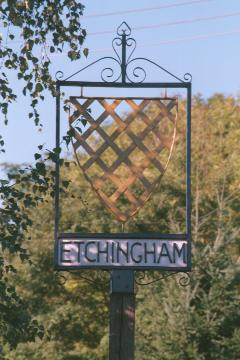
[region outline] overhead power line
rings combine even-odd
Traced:
[[[157,43],[139,44],[138,43],[138,48],[141,47],[155,47],[161,45],[183,42],[195,40],[201,40],[215,37],[219,37],[223,36],[240,34],[240,29],[236,29],[232,31],[222,32],[218,32],[199,35],[192,37],[186,37],[175,39],[164,40]],[[111,46],[106,48],[98,48],[90,51],[93,52],[101,52],[105,51],[112,50]],[[66,55],[65,51],[64,53],[59,53],[49,54],[50,57],[61,56]]]
[[[147,44],[141,44],[137,46],[139,47],[151,47],[158,46],[164,44],[168,44],[182,42],[186,41],[199,40],[208,39],[208,38],[225,36],[228,35],[233,35],[238,34],[240,33],[240,29],[236,29],[236,30],[225,32],[221,32],[209,33],[204,35],[200,35],[192,37],[186,37],[175,39],[163,41],[157,43]]]
[[[140,26],[136,27],[133,27],[132,30],[136,31],[141,30],[145,30],[163,27],[168,26],[179,25],[190,24],[199,22],[206,21],[218,20],[231,17],[235,17],[240,16],[240,12],[235,12],[231,13],[228,13],[217,15],[206,17],[200,17],[189,19],[178,20],[173,22],[166,22],[157,24]],[[113,29],[111,30],[107,30],[96,32],[91,32],[86,35],[91,36],[92,36],[108,34],[114,34],[116,30],[117,29]],[[13,43],[18,43],[23,42],[18,40],[14,40],[10,42]]]
[[[215,0],[194,0],[190,1],[185,1],[180,3],[176,3],[164,4],[157,6],[153,7],[139,8],[127,10],[118,11],[114,12],[101,13],[97,13],[88,15],[83,15],[83,18],[87,18],[104,17],[111,16],[128,14],[133,13],[138,13],[142,12],[151,11],[176,7],[180,7],[182,6],[196,4],[209,2]]]
[[[164,40],[156,43],[141,44],[138,44],[138,48],[143,47],[154,47],[167,44],[170,44],[182,42],[197,40],[201,40],[215,37],[219,37],[223,36],[240,34],[240,29],[236,29],[232,31],[223,32],[219,32],[204,34],[191,37],[186,37],[175,39]],[[112,48],[108,47],[110,48],[100,48],[92,50],[91,52],[100,52],[110,50],[112,50]]]
[[[223,32],[218,32],[205,34],[201,34],[196,36],[190,37],[186,37],[175,39],[164,40],[156,43],[141,44],[138,44],[138,48],[145,47],[156,47],[162,45],[172,44],[177,43],[190,41],[197,40],[203,40],[211,38],[218,37],[240,34],[240,28],[231,31]],[[98,48],[91,50],[91,53],[107,51],[111,51],[112,50],[111,46],[106,48]],[[59,53],[51,54],[47,55],[51,57],[60,56],[66,56],[66,55],[65,51],[64,53]]]
[[[179,25],[195,23],[195,22],[208,21],[223,19],[225,18],[232,17],[240,16],[240,12],[235,12],[233,13],[228,13],[220,15],[211,16],[207,17],[201,17],[189,19],[180,20],[172,22],[166,22],[157,24],[134,27],[131,29],[135,31],[141,30],[145,30],[163,27],[168,26]],[[105,31],[88,33],[88,35],[94,36],[96,35],[111,34],[115,32],[115,30],[107,30]]]

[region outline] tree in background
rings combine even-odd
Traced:
[[[192,216],[193,220],[193,267],[192,278],[190,287],[182,288],[175,279],[166,279],[158,284],[153,295],[147,297],[147,289],[140,299],[137,312],[138,326],[138,335],[137,340],[139,351],[137,359],[150,360],[188,359],[219,360],[236,359],[240,357],[239,336],[240,332],[239,289],[240,261],[239,250],[240,230],[239,211],[240,207],[239,192],[239,146],[237,145],[240,133],[239,121],[240,109],[238,100],[231,97],[226,98],[220,94],[212,97],[207,101],[195,97],[193,104],[193,151],[192,168],[193,206]]]
[[[206,101],[196,96],[193,102],[193,157],[192,164],[193,208],[192,212],[193,224],[193,269],[190,286],[185,287],[180,286],[178,280],[181,275],[170,277],[157,283],[153,286],[139,286],[137,296],[136,333],[136,360],[234,360],[240,358],[239,266],[240,262],[239,243],[240,230],[239,215],[239,139],[240,131],[239,118],[240,112],[239,101],[231,97],[216,95]],[[109,277],[107,273],[91,272],[84,271],[72,276],[68,274],[68,281],[59,286],[52,268],[52,244],[53,222],[48,220],[53,218],[53,209],[45,202],[30,214],[34,225],[31,229],[31,241],[26,242],[33,264],[28,268],[18,263],[19,272],[16,278],[18,291],[28,304],[31,315],[45,325],[45,335],[41,341],[18,344],[16,351],[8,351],[7,355],[9,359],[23,360],[28,359],[103,360],[107,359],[108,335],[108,293]],[[73,160],[65,162],[62,171],[64,180],[72,179],[67,192],[62,192],[63,216],[63,228],[69,231],[112,231],[116,229],[116,224],[88,186]],[[176,173],[183,151],[180,133],[175,153],[162,184],[149,203],[135,216],[134,230],[147,231],[143,221],[150,223],[155,215],[160,218],[159,225],[162,229],[178,229],[184,218],[184,190],[181,177]],[[158,278],[162,273],[154,272],[147,275],[146,281]],[[48,194],[46,200],[52,202]],[[134,224],[129,224],[130,231]]]
[[[14,73],[15,77],[22,86],[23,95],[28,96],[31,101],[31,110],[28,115],[38,126],[42,126],[37,108],[39,101],[44,101],[44,91],[48,90],[54,97],[56,93],[54,81],[50,72],[50,60],[47,53],[60,52],[64,49],[68,51],[68,56],[70,60],[80,59],[86,32],[81,26],[80,20],[84,7],[79,1],[71,0],[53,0],[49,1],[31,0],[10,0],[0,2],[0,18],[3,28],[0,40],[0,111],[3,116],[3,123],[8,124],[8,110],[11,103],[17,101],[19,97],[9,80],[10,74]],[[36,208],[44,200],[44,196],[54,191],[52,179],[52,175],[46,172],[46,162],[55,161],[60,149],[53,149],[43,159],[39,153],[35,154],[36,164],[16,172],[8,172],[7,179],[0,180],[1,205],[0,230],[0,242],[1,246],[0,265],[0,338],[1,347],[6,343],[11,347],[16,347],[19,342],[26,341],[33,341],[36,337],[43,338],[43,326],[38,324],[32,317],[27,303],[17,294],[15,286],[11,283],[10,278],[15,277],[17,270],[12,261],[15,256],[19,257],[23,263],[31,263],[26,243],[29,239],[29,232],[33,222],[27,210]],[[0,134],[0,152],[4,152],[4,139]],[[87,54],[88,50],[83,48],[83,53]],[[14,43],[19,41],[19,47]],[[38,146],[41,151],[42,146]]]

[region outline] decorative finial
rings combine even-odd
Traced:
[[[120,26],[117,29],[117,34],[120,36],[124,35],[129,36],[131,35],[131,29],[128,24],[124,21],[125,22],[122,22]]]

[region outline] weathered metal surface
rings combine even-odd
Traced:
[[[134,360],[134,348],[135,318],[135,305],[134,282],[134,272],[125,270],[115,270],[112,272],[110,302],[110,319],[109,352],[109,360]]]
[[[110,296],[110,320],[109,343],[109,360],[134,360],[135,341],[134,337],[135,333],[135,294],[126,294],[112,293]]]
[[[89,268],[112,269],[144,269],[187,270],[187,241],[173,240],[147,239],[109,239],[87,238],[76,239],[72,238],[59,238],[57,245],[57,265],[59,269],[80,269]]]
[[[69,119],[69,125],[74,134],[73,147],[82,171],[96,193],[105,206],[114,214],[118,221],[125,222],[135,215],[140,208],[148,201],[153,192],[159,185],[160,181],[166,170],[171,157],[176,136],[177,114],[177,98],[168,99],[146,98],[142,99],[124,98],[86,98],[70,97],[69,101],[74,110]],[[118,107],[123,104],[128,105],[129,112],[124,116],[117,113]],[[101,110],[96,119],[90,109],[97,104]],[[155,179],[149,179],[147,172],[156,173]],[[96,163],[100,169],[100,172],[92,171]],[[84,120],[84,126],[73,126],[77,122],[81,124]],[[149,116],[150,110],[154,111],[154,117]],[[103,125],[107,118],[109,126]],[[111,157],[113,159],[112,163],[108,163]],[[169,151],[166,157],[164,150]],[[82,157],[83,152],[88,156]],[[108,130],[114,129],[109,134]],[[111,120],[109,125],[109,117]]]

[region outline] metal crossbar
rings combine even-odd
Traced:
[[[124,223],[137,213],[139,209],[143,206],[157,187],[166,170],[173,151],[176,136],[177,114],[178,103],[176,98],[165,99],[155,98],[147,98],[139,100],[132,98],[115,98],[110,101],[108,98],[88,98],[70,97],[69,101],[75,111],[69,116],[69,124],[74,133],[73,140],[73,147],[81,170],[102,202],[115,216],[118,220]],[[102,159],[108,150],[114,153],[116,158],[110,166]],[[130,109],[126,116],[119,115],[116,111],[118,106],[123,103],[127,104]],[[95,120],[89,109],[96,104],[104,110]],[[150,166],[157,174],[153,181],[146,176],[145,172]],[[122,148],[118,143],[122,133],[128,140],[127,148]],[[90,175],[95,163],[100,167],[102,174],[97,173]],[[84,123],[86,129],[74,126],[76,121]],[[142,191],[135,193],[133,189],[139,182]],[[168,152],[167,157],[158,158],[165,148]],[[112,123],[103,127],[103,123],[110,116]],[[107,129],[115,124],[116,129],[109,135]],[[154,116],[150,119],[149,110],[154,107]],[[138,124],[144,125],[144,129],[138,132]],[[155,139],[155,146],[152,142],[152,134]],[[94,134],[97,134],[92,142],[90,141]],[[83,155],[83,150],[87,155],[87,159]],[[137,121],[135,128],[131,125]],[[165,126],[161,125],[165,119]],[[165,128],[170,126],[170,131]],[[101,146],[96,149],[96,144]],[[137,163],[140,157],[140,164]],[[168,124],[166,127],[166,119]]]

